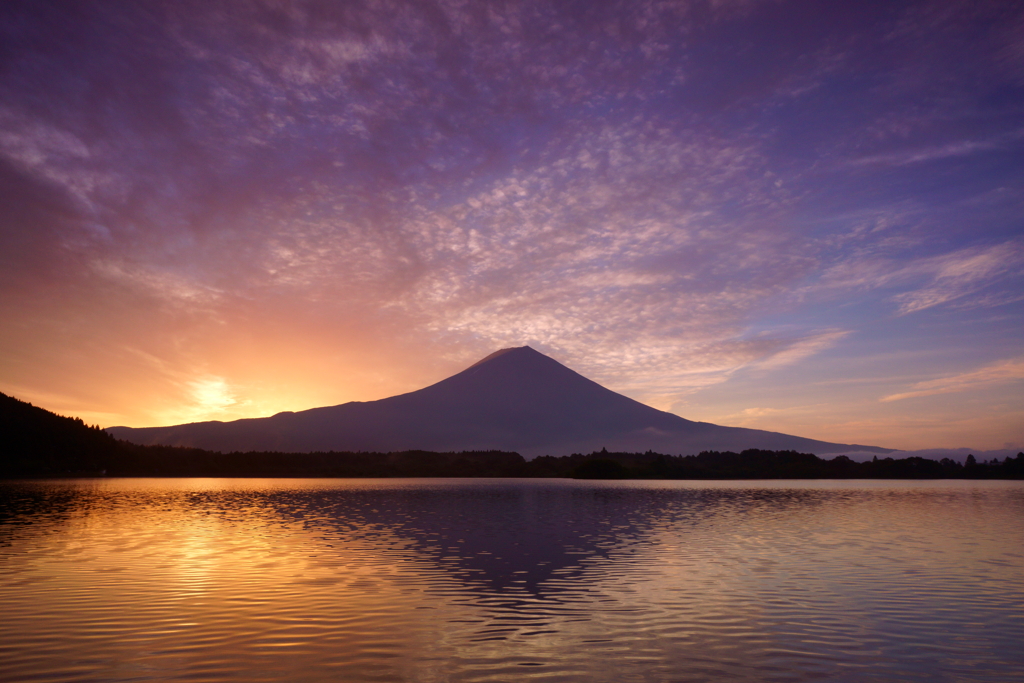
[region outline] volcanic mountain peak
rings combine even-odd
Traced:
[[[522,373],[537,380],[565,381],[572,377],[589,382],[591,381],[550,357],[533,349],[529,346],[502,349],[489,355],[448,379],[464,376],[489,375],[501,376]]]
[[[527,346],[502,349],[489,355],[460,372],[425,389],[428,389],[458,380],[460,383],[472,378],[475,383],[489,380],[503,382],[512,381],[519,383],[526,381],[552,383],[582,381],[595,386],[599,386],[557,361]]]
[[[544,356],[527,345],[520,347],[509,347],[498,350],[490,354],[467,368],[467,370],[482,365],[505,355],[512,354],[514,358],[528,358],[532,355],[537,356]]]
[[[431,415],[441,423],[468,422],[467,428],[475,430],[481,425],[503,423],[506,429],[526,433],[540,429],[550,434],[572,432],[585,424],[607,421],[618,422],[627,417],[632,421],[638,419],[637,410],[644,414],[660,412],[607,389],[532,348],[526,346],[500,350],[459,373],[420,390],[375,402],[402,407],[418,416]],[[651,421],[648,415],[642,422]]]
[[[887,453],[887,449],[836,444],[758,430],[724,427],[692,421],[645,405],[602,386],[528,346],[500,349],[455,375],[417,391],[375,401],[358,402],[227,423],[211,422],[146,429],[115,427],[108,430],[117,437],[138,443],[190,446],[214,450],[347,451],[395,451],[419,449],[440,451],[489,450],[517,451],[528,457],[545,454],[557,455],[602,449],[692,454],[702,450],[787,449],[819,453],[865,450]]]

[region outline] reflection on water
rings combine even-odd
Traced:
[[[0,679],[71,681],[176,680],[504,681],[829,681],[1024,681],[1024,486],[1019,482],[615,482],[470,480],[114,480],[0,483]]]

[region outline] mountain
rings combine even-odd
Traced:
[[[283,412],[270,417],[223,422],[216,421],[147,428],[110,427],[107,431],[115,437],[138,444],[157,444],[225,451],[402,451],[418,449],[434,451],[492,450],[515,451],[529,458],[544,454],[559,455],[600,450],[689,454],[706,450],[739,451],[752,448],[809,452],[821,454],[860,451],[887,453],[892,449],[825,442],[761,430],[727,427],[692,421],[650,407],[605,388],[531,348],[527,346],[499,350],[456,375],[417,391],[371,402],[357,402],[296,412]]]

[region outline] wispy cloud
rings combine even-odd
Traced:
[[[88,214],[95,214],[100,195],[119,194],[123,183],[117,173],[103,164],[103,159],[80,137],[70,130],[47,122],[10,106],[0,106],[0,160],[5,160],[32,176],[63,188],[79,209]]]
[[[1001,149],[1006,149],[1007,139],[999,140],[968,140],[949,143],[938,146],[887,153],[858,158],[849,162],[853,165],[869,165],[878,164],[902,166],[956,157],[963,157],[978,153]],[[1020,137],[1019,134],[1013,137]]]
[[[834,346],[850,333],[845,330],[832,330],[814,334],[808,337],[799,340],[767,358],[757,363],[758,367],[765,369],[774,369],[791,365]]]
[[[966,250],[926,260],[907,269],[914,270],[931,275],[931,281],[919,289],[896,296],[894,300],[899,304],[899,313],[904,315],[935,306],[972,294],[1005,273],[1017,271],[1024,262],[1024,249],[1019,242],[1008,242],[987,249],[977,250]]]
[[[993,363],[973,371],[917,383],[912,386],[910,391],[885,396],[879,401],[888,402],[947,393],[954,393],[982,388],[992,385],[1024,380],[1024,359],[1018,358]]]
[[[940,255],[897,259],[873,255],[849,258],[829,268],[823,273],[818,285],[808,288],[808,292],[818,288],[836,291],[868,291],[877,289],[910,288],[909,291],[894,295],[889,299],[897,304],[897,314],[905,315],[962,299],[976,293],[1005,277],[1015,277],[1024,265],[1024,247],[1019,240],[1011,240],[996,245],[961,249]],[[959,302],[964,306],[974,305],[981,306],[1006,299],[985,296],[971,302]]]
[[[172,269],[160,268],[148,265],[130,264],[114,261],[96,260],[92,265],[94,272],[108,279],[140,292],[155,296],[159,299],[169,303],[194,309],[198,307],[207,308],[221,299],[223,291],[215,287],[204,284],[196,278],[179,273]]]

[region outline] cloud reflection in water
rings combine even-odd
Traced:
[[[1024,489],[1015,482],[606,482],[477,480],[109,480],[89,482],[7,483],[0,487],[0,592],[7,616],[0,628],[4,677],[17,679],[31,672],[58,681],[99,674],[104,680],[198,678],[225,680],[233,678],[446,681],[551,678],[557,680],[836,680],[910,678],[1001,680],[1023,663],[1013,646],[1024,634],[1013,607],[1024,599],[1020,553]]]

